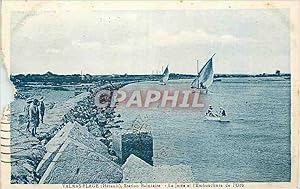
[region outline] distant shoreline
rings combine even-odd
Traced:
[[[161,76],[162,74],[117,74],[101,74],[97,75],[93,74],[56,74],[51,72],[47,72],[43,74],[34,73],[30,73],[24,74],[25,73],[15,74],[11,74],[11,77],[15,77],[34,76],[81,76],[100,77],[134,77],[153,76]],[[252,77],[271,76],[289,76],[292,74],[288,73],[278,73],[280,74],[268,73],[253,74],[239,73],[229,74],[223,73],[215,73],[214,76],[217,77]],[[174,73],[170,73],[170,75],[177,76],[188,76],[195,77],[196,75],[197,74],[192,74]]]
[[[25,83],[30,83],[34,82],[37,83],[41,83],[42,85],[55,84],[61,85],[65,84],[69,84],[73,85],[80,84],[98,83],[101,85],[110,82],[125,82],[131,81],[135,82],[142,81],[157,81],[161,79],[162,75],[161,74],[127,75],[129,74],[118,75],[114,74],[110,75],[102,75],[78,74],[64,75],[56,74],[49,72],[43,74],[19,74],[10,76],[10,80],[16,85],[21,85]],[[261,74],[214,74],[214,79],[225,78],[232,78],[261,77],[259,78],[266,77],[281,77],[287,79],[289,79],[291,75],[290,73],[279,73],[271,74],[263,73]],[[196,75],[188,74],[182,74],[170,73],[169,80],[186,79],[192,79],[196,77]]]

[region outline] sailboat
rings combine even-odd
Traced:
[[[213,68],[213,64],[212,60],[215,53],[206,63],[198,73],[196,77],[192,82],[191,84],[191,88],[195,89],[199,89],[201,94],[202,93],[205,91],[206,94],[208,92],[208,88],[212,85],[214,76]]]
[[[169,78],[170,72],[169,74],[168,64],[164,71],[162,75],[162,77],[160,81],[161,86],[162,85],[166,85]]]

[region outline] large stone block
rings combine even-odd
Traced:
[[[106,157],[98,153],[93,151],[89,148],[71,139],[67,139],[48,167],[46,171],[40,181],[40,183],[54,184],[58,184],[65,183],[63,184],[82,183],[117,183],[121,182],[123,175],[122,170],[119,165],[118,165]]]
[[[190,166],[184,165],[171,165],[151,166],[141,159],[134,155],[130,155],[122,167],[123,171],[123,177],[122,182],[127,183],[190,183],[194,181],[192,170]]]
[[[46,146],[47,152],[43,158],[43,159],[39,164],[37,168],[37,173],[41,176],[43,175],[48,168],[51,163],[58,153],[61,151],[60,153],[64,153],[66,152],[60,150],[64,144],[67,140],[71,140],[76,143],[81,145],[93,152],[98,153],[105,157],[109,159],[111,159],[111,157],[108,153],[108,148],[94,136],[90,133],[88,132],[87,128],[86,128],[82,126],[77,123],[68,123],[48,142]]]

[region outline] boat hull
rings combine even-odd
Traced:
[[[219,117],[205,116],[204,119],[205,121],[209,121],[224,122],[231,122],[227,119],[225,118],[227,117]]]

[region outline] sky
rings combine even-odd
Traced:
[[[35,13],[25,12],[14,12],[11,19],[11,74],[24,73],[44,73],[48,71],[60,74],[86,73],[93,74],[148,74],[161,72],[163,66],[169,65],[170,73],[182,73],[193,74],[197,72],[195,61],[199,60],[200,68],[215,53],[213,60],[214,73],[246,73],[251,74],[264,73],[273,73],[277,70],[281,70],[281,72],[290,73],[290,58],[289,13],[287,9],[273,9],[267,10],[188,10],[106,11],[84,12],[39,12]]]

